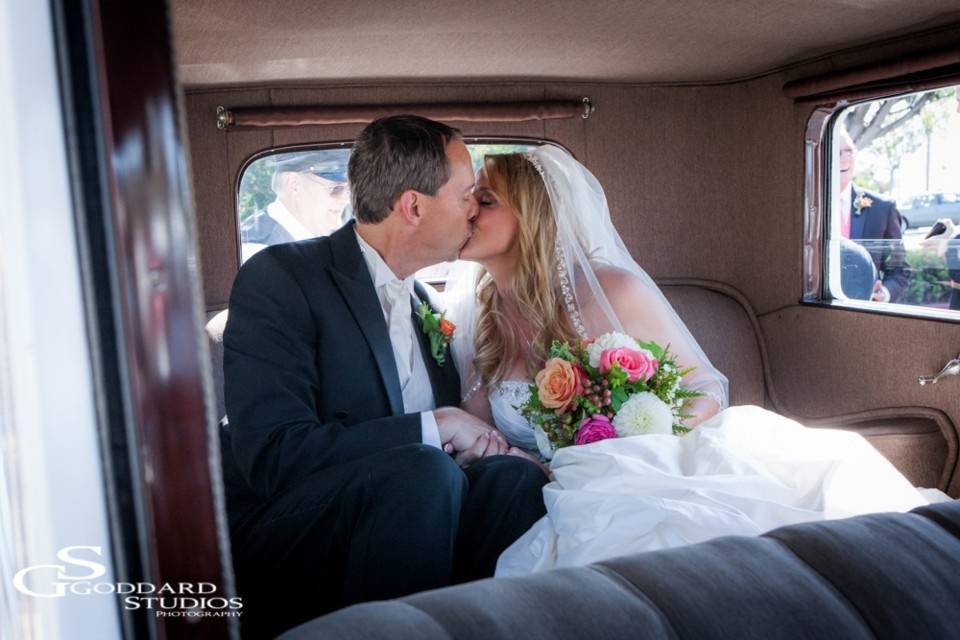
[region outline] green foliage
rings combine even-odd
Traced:
[[[580,359],[572,353],[571,350],[570,345],[563,341],[553,340],[549,354],[550,358],[558,357],[571,362],[576,362]]]
[[[611,406],[615,412],[619,411],[622,406],[627,400],[629,397],[628,391],[621,386],[613,389],[611,395]]]
[[[449,342],[449,338],[442,333],[441,324],[445,317],[445,312],[437,315],[427,302],[421,302],[418,312],[421,322],[421,330],[428,336],[430,343],[432,357],[435,359],[439,366],[443,366],[445,362],[445,347]]]
[[[239,221],[243,221],[258,210],[264,208],[275,199],[275,194],[272,189],[272,179],[274,171],[274,157],[268,156],[259,159],[250,164],[244,172],[241,180],[238,199],[238,207]]]
[[[669,344],[665,347],[660,347],[656,342],[652,342],[637,341],[640,347],[650,352],[656,360],[661,361],[665,360],[669,350]]]
[[[945,262],[939,255],[923,250],[915,250],[907,252],[907,259],[911,267],[911,275],[906,290],[898,302],[905,304],[936,306],[947,303],[951,290],[949,286],[941,283],[949,281],[949,276]]]

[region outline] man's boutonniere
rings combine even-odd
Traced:
[[[443,366],[445,362],[444,348],[452,341],[456,328],[455,324],[445,318],[445,312],[438,314],[425,302],[421,302],[418,312],[421,322],[422,331],[429,337],[431,354],[439,366]]]
[[[855,215],[861,215],[863,209],[871,206],[873,202],[871,198],[863,194],[859,194],[854,201]]]

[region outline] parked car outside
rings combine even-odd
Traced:
[[[956,223],[960,221],[960,194],[953,192],[933,193],[920,195],[904,200],[900,209],[903,229],[932,226],[938,219],[948,217]]]

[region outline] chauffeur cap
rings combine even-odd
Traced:
[[[320,150],[301,151],[278,154],[275,158],[275,168],[277,172],[308,172],[329,180],[343,183],[347,182],[347,169],[350,153],[350,149],[324,149]]]

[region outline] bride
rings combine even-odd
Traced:
[[[511,575],[590,563],[616,556],[694,543],[722,535],[756,535],[781,525],[879,511],[904,511],[929,502],[858,434],[808,428],[756,406],[727,407],[727,379],[714,367],[650,277],[634,262],[611,222],[604,192],[593,175],[566,152],[550,144],[527,153],[487,156],[478,178],[479,218],[460,259],[473,262],[451,278],[446,294],[461,332],[453,345],[463,385],[463,408],[494,425],[509,439],[513,454],[548,462],[552,482],[543,489],[548,514],[500,556],[496,575]],[[533,376],[545,363],[546,350],[553,340],[578,341],[614,331],[669,347],[681,367],[695,367],[683,380],[683,387],[701,392],[688,408],[686,426],[695,428],[685,436],[646,435],[606,440],[552,451],[518,410],[530,396]]]

